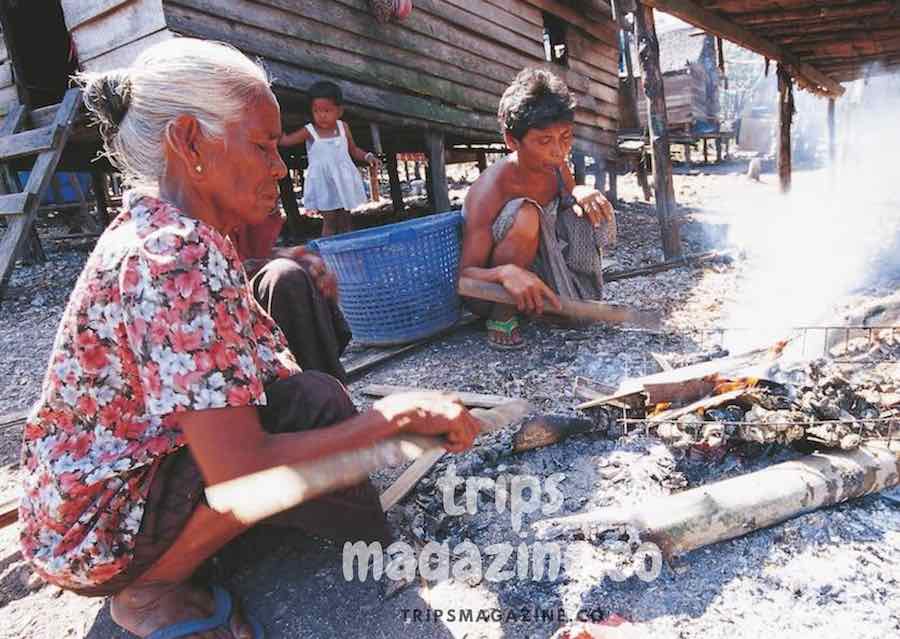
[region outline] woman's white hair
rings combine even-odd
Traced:
[[[177,37],[152,46],[143,52],[131,67],[105,72],[88,72],[80,74],[77,79],[84,88],[84,102],[99,124],[106,153],[114,167],[123,173],[123,180],[128,186],[155,193],[165,172],[165,141],[170,122],[184,114],[197,118],[203,134],[215,138],[223,136],[225,124],[240,119],[243,110],[270,85],[264,69],[235,48],[222,43]]]

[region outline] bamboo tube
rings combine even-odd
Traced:
[[[783,522],[796,516],[895,486],[900,482],[900,447],[877,444],[869,444],[856,450],[831,453],[818,453],[742,476],[647,501],[633,509],[602,508],[578,515],[535,522],[540,537],[554,537],[568,532],[611,529],[621,526],[634,526],[643,540],[656,543],[665,558],[670,559],[707,545],[730,539]]]

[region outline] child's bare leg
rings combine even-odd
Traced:
[[[351,212],[345,209],[341,209],[336,212],[338,222],[339,232],[344,233],[351,232],[353,229]]]
[[[335,235],[341,232],[339,225],[338,214],[340,209],[336,210],[320,211],[323,219],[323,224],[322,237],[326,237]]]

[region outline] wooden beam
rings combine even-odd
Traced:
[[[9,136],[0,138],[0,161],[4,161],[37,154],[51,149],[54,145],[56,131],[54,127],[45,127],[43,128],[26,131]]]
[[[659,9],[712,34],[729,40],[789,67],[801,86],[814,92],[838,97],[846,91],[839,83],[813,66],[802,61],[787,49],[734,22],[728,20],[714,12],[703,8],[689,0],[644,0],[644,4]]]
[[[789,192],[791,187],[792,173],[791,140],[791,128],[794,112],[794,105],[792,81],[786,69],[779,62],[777,71],[779,92],[779,145],[778,168],[781,190],[784,194]]]
[[[27,205],[31,198],[31,194],[27,193],[14,193],[6,195],[0,195],[0,216],[21,215],[25,210]]]
[[[449,193],[446,173],[445,152],[444,134],[438,131],[426,130],[425,135],[425,142],[429,168],[427,185],[434,212],[444,212],[450,209]]]
[[[656,34],[653,9],[638,2],[635,14],[635,25],[639,46],[639,55],[648,112],[648,123],[653,160],[653,172],[657,213],[661,230],[663,251],[667,260],[678,258],[682,253],[679,227],[675,215],[675,205],[667,115],[663,80],[659,60],[659,44]]]

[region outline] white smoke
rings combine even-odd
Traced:
[[[900,227],[900,168],[895,157],[900,144],[900,77],[883,76],[855,82],[838,102],[838,149],[836,165],[818,171],[795,171],[792,192],[785,197],[772,188],[761,187],[752,200],[728,203],[734,213],[729,241],[747,255],[749,266],[745,280],[739,284],[735,302],[726,310],[726,326],[753,327],[754,331],[733,331],[728,344],[734,352],[770,343],[788,334],[791,327],[821,325],[833,316],[835,304],[847,294],[870,283],[873,278],[899,265]],[[827,136],[823,136],[822,149],[827,156]],[[777,175],[768,175],[769,182],[777,182]]]

